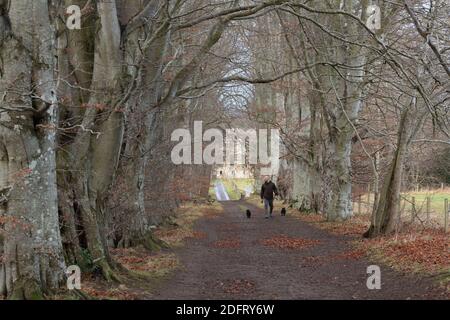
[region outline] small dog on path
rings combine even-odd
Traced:
[[[251,212],[248,208],[246,211],[246,215],[249,220],[251,217]]]
[[[281,216],[285,216],[286,214],[286,208],[282,208],[281,211]]]

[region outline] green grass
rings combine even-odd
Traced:
[[[244,192],[246,187],[250,186],[254,187],[255,181],[255,179],[233,179],[233,181],[240,191]]]
[[[405,197],[410,200],[411,200],[413,196],[415,199],[416,205],[422,205],[426,208],[426,203],[428,196],[430,199],[430,209],[435,211],[444,210],[444,205],[445,199],[450,199],[450,193],[427,193],[419,192],[421,193],[413,192],[412,193],[408,193],[403,195]]]
[[[427,212],[427,198],[430,198],[430,218],[437,221],[441,224],[445,223],[444,222],[444,207],[445,199],[450,199],[450,192],[441,191],[412,192],[406,193],[402,195],[404,199],[402,203],[403,210],[407,213],[411,213],[413,208],[413,197],[415,204],[415,208],[421,218],[426,218]]]
[[[444,205],[445,199],[450,199],[450,189],[445,189],[443,190],[440,189],[436,190],[430,190],[415,192],[414,191],[402,193],[400,209],[402,212],[402,218],[407,219],[411,217],[413,205],[413,198],[414,196],[415,206],[418,217],[422,220],[426,219],[427,213],[427,207],[426,203],[428,196],[430,199],[430,219],[434,220],[440,224],[444,225]],[[362,213],[367,213],[371,210],[374,199],[374,194],[365,194],[361,196],[362,205],[361,208]],[[358,205],[356,200],[354,203],[354,211],[358,212]]]

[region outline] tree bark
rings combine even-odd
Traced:
[[[4,258],[0,268],[0,295],[7,295],[12,299],[42,299],[43,294],[59,287],[64,278],[65,266],[59,229],[57,201],[56,168],[55,152],[56,146],[57,104],[54,71],[54,54],[55,31],[50,27],[48,1],[19,0],[10,2],[8,14],[11,24],[11,34],[3,40],[1,53],[3,64],[3,70],[0,80],[0,94],[3,98],[1,107],[8,111],[1,113],[0,140],[0,187],[6,197],[2,203],[1,214],[6,220],[4,231],[6,236],[3,242]]]
[[[74,33],[69,39],[70,54],[68,57],[71,67],[82,74],[92,66],[92,78],[76,78],[78,86],[90,84],[89,88],[82,87],[72,95],[79,99],[76,103],[85,103],[86,109],[82,115],[82,121],[76,126],[80,128],[67,147],[60,151],[60,164],[64,171],[62,179],[69,182],[66,186],[64,199],[72,199],[73,203],[70,207],[76,207],[82,224],[83,234],[93,267],[99,268],[107,280],[119,279],[114,272],[113,263],[109,253],[105,230],[106,218],[106,201],[115,176],[123,138],[124,128],[123,106],[119,105],[123,96],[119,86],[123,70],[121,54],[121,35],[116,5],[114,1],[97,1],[98,20],[86,22],[92,28],[96,28],[96,34],[82,33]],[[91,56],[79,50],[91,46],[95,40],[94,54]]]
[[[332,160],[332,170],[330,170],[332,179],[331,188],[332,193],[330,206],[327,209],[327,220],[332,221],[341,220],[345,220],[352,216],[351,184],[352,184],[350,172],[351,164],[350,162],[352,129],[347,126],[343,126],[331,144]]]
[[[373,213],[371,225],[364,235],[366,237],[375,237],[379,235],[393,233],[399,226],[399,217],[400,213],[399,209],[402,178],[404,160],[406,156],[409,143],[410,143],[413,130],[411,110],[405,109],[402,113],[398,131],[397,146],[395,153],[387,174],[384,179],[383,185],[381,190],[375,212]]]

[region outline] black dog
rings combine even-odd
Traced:
[[[285,216],[286,214],[286,210],[287,209],[283,208],[281,210],[281,216]]]
[[[250,220],[251,216],[251,212],[248,208],[246,211],[246,215],[248,219],[249,218]]]

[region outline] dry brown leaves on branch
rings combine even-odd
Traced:
[[[285,249],[301,249],[309,247],[320,244],[319,240],[310,239],[296,238],[290,237],[283,235],[279,235],[281,236],[276,236],[271,238],[260,240],[262,245],[276,248]]]

